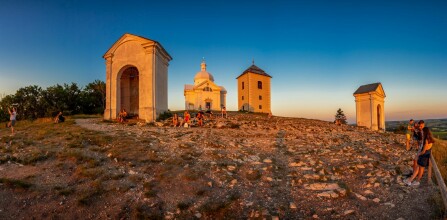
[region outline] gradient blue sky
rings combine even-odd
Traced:
[[[0,93],[13,94],[18,88],[34,84],[46,87],[58,83],[75,82],[82,86],[96,79],[105,80],[105,64],[102,56],[115,41],[125,33],[132,33],[159,41],[173,57],[169,67],[169,109],[175,110],[184,108],[183,84],[192,84],[194,75],[200,70],[201,58],[205,57],[209,71],[213,74],[217,84],[227,87],[227,105],[229,110],[237,110],[236,76],[251,65],[253,57],[256,64],[272,76],[272,112],[276,115],[332,120],[337,109],[342,107],[351,123],[355,120],[355,103],[352,94],[361,84],[382,82],[387,96],[385,104],[386,120],[405,120],[409,118],[447,118],[447,1],[391,1],[187,1],[38,1],[2,0],[0,8]]]

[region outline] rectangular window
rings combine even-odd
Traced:
[[[243,99],[241,100],[244,100],[244,96],[240,97]]]
[[[242,90],[244,90],[244,82],[242,82]]]
[[[262,105],[259,105],[259,109],[262,109]]]
[[[262,89],[262,82],[260,81],[258,81],[258,89]]]
[[[259,99],[260,100],[262,100],[262,96],[260,94]]]

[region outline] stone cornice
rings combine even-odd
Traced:
[[[151,40],[146,38],[131,34],[126,33],[117,40],[109,49],[103,56],[104,59],[107,59],[107,57],[114,53],[115,50],[122,44],[128,41],[136,41],[140,43],[142,47],[146,50],[146,53],[151,53],[153,52],[153,48],[156,48],[156,52],[159,52],[166,61],[167,62],[171,61],[173,59],[172,58],[168,53],[161,45],[161,44],[156,41]]]
[[[369,93],[353,94],[354,97],[358,98],[367,97],[369,98],[371,96],[380,98],[384,98],[386,97],[381,94],[377,92],[369,92]]]

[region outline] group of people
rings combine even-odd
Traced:
[[[203,125],[206,113],[210,119],[213,118],[213,112],[209,109],[205,112],[203,112],[200,108],[199,110],[193,118],[191,115],[188,111],[184,111],[183,118],[179,117],[178,114],[174,114],[172,119],[172,123],[173,127],[189,127],[193,124],[197,124],[197,126],[203,126]],[[227,114],[226,109],[224,106],[221,111],[221,117],[223,118],[227,118]]]
[[[189,127],[190,125],[190,121],[191,117],[188,111],[185,111],[184,116],[183,118],[179,117],[177,113],[174,114],[172,119],[173,127],[180,127],[184,126],[185,127]]]
[[[413,185],[415,186],[420,185],[420,181],[424,172],[425,168],[429,167],[430,163],[431,150],[433,145],[435,141],[431,132],[429,128],[425,126],[425,122],[422,120],[416,123],[412,118],[407,126],[406,139],[406,148],[408,151],[412,150],[413,146],[416,146],[417,152],[413,160],[413,172],[407,176],[411,176],[403,181],[408,185]]]

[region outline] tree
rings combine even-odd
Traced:
[[[45,89],[35,85],[21,88],[13,95],[1,95],[0,104],[0,122],[7,121],[9,120],[9,115],[7,111],[8,107],[12,108],[13,106],[17,108],[17,117],[19,120],[26,119],[33,120],[40,117],[53,117],[60,111],[64,112],[64,114],[76,114],[80,113],[91,114],[103,113],[105,105],[105,96],[106,86],[104,82],[96,79],[94,82],[90,83],[83,89],[79,87],[76,83],[67,84],[50,86]]]
[[[66,102],[66,93],[64,87],[58,84],[57,85],[51,86],[42,92],[42,105],[43,107],[46,111],[46,116],[55,116],[56,113],[60,111],[64,111],[68,110],[68,106]]]
[[[0,122],[10,121],[9,120],[8,108],[10,108],[13,106],[14,100],[14,95],[7,95],[3,97],[0,102]]]
[[[337,120],[342,124],[347,124],[347,119],[344,113],[341,109],[340,107],[337,111],[337,112],[335,116],[335,120],[337,121]]]
[[[94,82],[90,83],[86,86],[82,92],[81,99],[82,108],[83,113],[91,114],[92,113],[103,113],[104,111],[105,106],[106,86],[104,82],[100,80],[95,80]]]
[[[33,120],[44,116],[44,110],[39,106],[40,102],[42,90],[40,86],[34,85],[33,86],[29,86],[19,89],[14,96],[14,104],[17,103],[17,113],[19,118]]]

